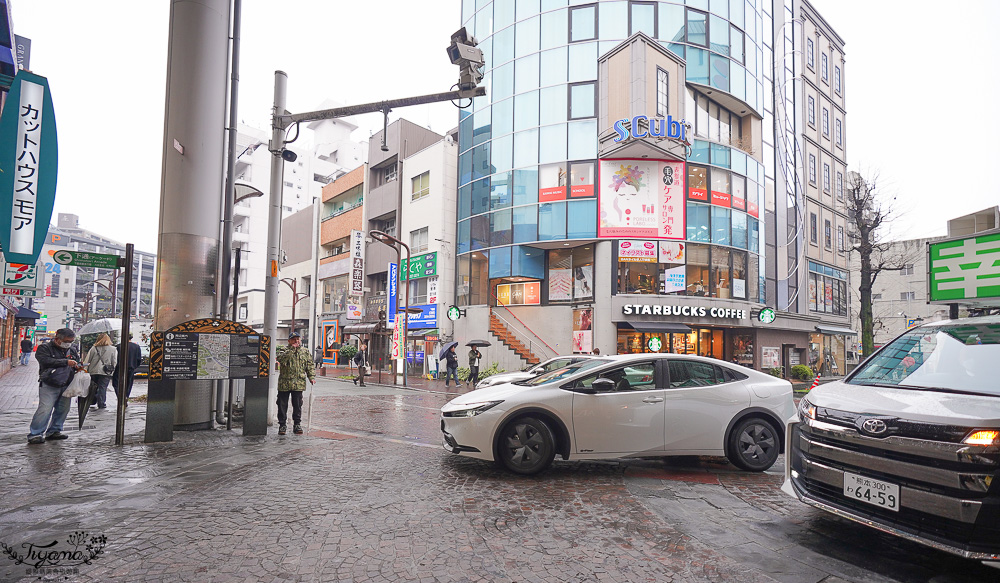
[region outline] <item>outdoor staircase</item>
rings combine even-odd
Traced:
[[[497,316],[490,311],[490,325],[489,329],[490,333],[506,346],[512,350],[523,360],[530,365],[538,364],[541,361],[511,332]]]

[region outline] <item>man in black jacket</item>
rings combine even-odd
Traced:
[[[354,384],[358,385],[360,380],[360,386],[366,386],[365,383],[364,378],[368,372],[367,370],[368,364],[367,343],[362,342],[353,360],[358,369],[358,377],[353,378]]]
[[[67,374],[66,367],[73,371],[80,369],[78,353],[72,345],[76,333],[69,329],[61,329],[56,332],[54,339],[39,346],[35,353],[36,359],[39,363],[39,403],[30,425],[28,437],[28,444],[40,444],[47,440],[61,440],[69,437],[61,431],[71,407],[72,398],[61,396],[72,379],[73,373]]]
[[[28,365],[31,354],[34,348],[33,343],[31,339],[26,337],[20,341],[20,348],[21,352],[20,363],[22,365]]]
[[[138,344],[131,341],[134,337],[130,332],[126,360],[126,372],[127,386],[124,397],[126,404],[132,390],[135,372],[141,364],[142,359],[141,348]],[[121,362],[119,362],[112,377],[112,385],[115,391],[116,397],[121,401],[123,398],[122,393],[119,389],[119,374]]]

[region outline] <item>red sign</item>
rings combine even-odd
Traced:
[[[524,284],[524,303],[530,305],[536,305],[540,304],[540,282],[528,282]]]
[[[720,192],[712,190],[711,194],[712,196],[711,203],[714,205],[721,206],[729,208],[731,205],[731,198],[729,193]]]
[[[734,195],[732,199],[732,207],[741,210],[746,210],[746,202],[744,198],[738,198]]]
[[[544,188],[539,189],[539,202],[549,202],[565,200],[566,198],[566,187],[564,186]]]
[[[594,193],[593,189],[593,185],[575,185],[571,187],[570,198],[585,197],[591,197]]]
[[[692,200],[708,201],[708,193],[706,189],[690,188],[688,192],[688,198]]]
[[[755,217],[758,217],[758,207],[757,203],[750,201],[748,204],[748,208],[747,210],[749,214]]]

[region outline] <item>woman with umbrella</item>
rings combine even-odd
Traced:
[[[461,386],[457,376],[458,360],[457,354],[455,348],[458,342],[450,342],[442,351],[439,357],[443,357],[446,361],[446,386],[447,388],[452,377],[455,380],[456,386]]]
[[[107,388],[116,367],[118,352],[108,334],[102,332],[81,363],[91,375],[92,382],[87,400],[88,403],[93,404],[96,397],[96,406],[100,409],[106,409]]]
[[[468,385],[475,386],[478,381],[480,366],[482,357],[482,353],[478,350],[478,346],[487,346],[491,343],[481,340],[472,340],[466,344],[471,347],[468,355],[470,371],[466,381]]]

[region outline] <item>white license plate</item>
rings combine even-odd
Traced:
[[[844,477],[844,496],[894,511],[899,511],[900,498],[898,485],[867,477],[845,472]]]

